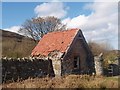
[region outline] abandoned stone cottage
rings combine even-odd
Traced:
[[[59,76],[67,74],[89,74],[93,72],[94,72],[94,59],[92,54],[84,37],[81,30],[79,29],[70,29],[72,30],[58,31],[49,33],[43,36],[43,37],[39,42],[35,48],[33,49],[31,54],[33,57],[46,58],[52,62],[51,65],[53,69],[55,76]]]

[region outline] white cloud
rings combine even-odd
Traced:
[[[119,42],[112,42],[114,41],[118,41],[118,13],[117,14],[118,10],[118,3],[115,3],[111,2],[113,3],[107,2],[108,3],[102,2],[96,2],[88,4],[83,8],[85,9],[89,9],[93,11],[90,15],[86,16],[84,15],[80,15],[76,17],[69,19],[71,18],[69,18],[62,21],[67,21],[67,20],[70,22],[67,22],[67,28],[79,28],[83,30],[84,34],[88,41],[89,40],[95,40],[100,42],[105,41],[109,41],[109,43],[113,44],[117,44]]]
[[[62,18],[67,15],[67,11],[68,7],[65,7],[62,2],[51,2],[47,3],[44,3],[36,6],[34,10],[38,17],[39,16],[43,17],[46,16],[54,16],[60,18]]]
[[[118,3],[114,2],[96,2],[88,4],[84,7],[84,9],[88,9],[92,10],[92,12],[91,14],[87,16],[83,14],[84,15],[79,15],[76,17],[72,18],[68,17],[63,20],[62,19],[62,23],[67,24],[67,28],[78,28],[82,29],[83,32],[87,40],[91,40],[100,42],[104,42],[104,41],[108,42],[114,46],[117,47],[118,43]],[[67,14],[67,9],[69,9],[69,7],[63,6],[65,5],[61,2],[50,2],[48,3],[44,3],[37,6],[36,6],[34,10],[38,17],[39,16],[54,16],[60,18],[64,18]],[[18,33],[20,26],[12,26],[14,27],[7,28],[5,29],[9,31]]]
[[[4,30],[16,33],[21,35],[30,37],[31,39],[31,37],[27,31],[26,30],[20,31],[22,32],[19,31],[21,27],[22,26],[11,26],[13,27],[2,29]]]
[[[84,15],[79,15],[79,16],[74,18],[70,20],[68,21],[70,21],[67,25],[68,28],[77,28],[75,27],[79,28],[84,26],[88,19],[88,17]]]
[[[69,17],[63,20],[62,21],[63,24],[68,24],[69,23],[71,19]]]
[[[5,28],[4,30],[12,32],[18,33],[18,32],[21,27],[19,26],[13,26],[9,28]]]
[[[119,0],[94,0],[94,2],[119,2]]]

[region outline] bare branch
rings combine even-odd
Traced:
[[[31,37],[35,40],[37,40],[43,37],[43,35],[49,32],[51,32],[61,30],[65,30],[65,25],[62,24],[60,19],[53,17],[42,17],[44,18],[39,17],[37,18],[33,18],[30,20],[26,20],[24,24],[23,23],[21,30],[20,28],[19,32],[25,33],[26,36],[30,36]]]

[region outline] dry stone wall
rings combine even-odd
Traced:
[[[51,62],[48,60],[39,59],[31,58],[32,59],[28,58],[27,59],[23,58],[19,59],[21,58],[14,59],[10,58],[3,58],[1,59],[2,61],[2,82],[5,82],[11,80],[16,80],[20,79],[22,80],[26,79],[30,77],[34,78],[35,77],[43,77],[47,75],[54,75],[52,68]]]

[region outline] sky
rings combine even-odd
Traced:
[[[41,16],[39,17],[48,16],[54,16],[61,19],[62,23],[65,24],[66,24],[67,28],[80,28],[82,31],[87,41],[93,41],[101,43],[106,43],[111,45],[114,49],[118,49],[118,3],[116,2],[2,2],[2,29],[18,33],[18,31],[21,26],[25,21],[27,19],[32,19],[30,18]]]

